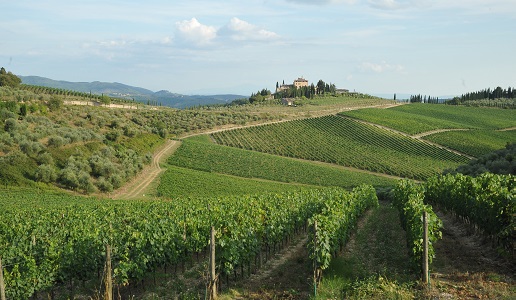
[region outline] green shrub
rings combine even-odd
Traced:
[[[55,182],[57,179],[57,174],[54,167],[50,165],[46,164],[42,164],[36,169],[34,177],[35,177],[36,181],[47,183]]]

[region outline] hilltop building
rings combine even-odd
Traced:
[[[285,91],[295,87],[297,89],[301,88],[302,87],[309,87],[308,80],[307,80],[301,77],[295,80],[294,80],[293,84],[282,84],[282,85],[277,87],[276,89],[276,93]]]
[[[295,80],[294,81],[293,85],[298,89],[302,87],[308,87],[308,81],[306,79],[302,78],[299,78]]]

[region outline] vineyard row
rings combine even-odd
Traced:
[[[59,205],[47,194],[28,196],[34,199],[41,198],[40,202],[32,200],[20,205],[27,193],[5,191],[0,201],[3,205],[0,221],[0,255],[4,267],[7,299],[27,299],[38,293],[51,291],[55,286],[74,281],[82,282],[96,278],[104,266],[105,245],[110,245],[112,253],[114,284],[127,285],[142,279],[150,272],[156,269],[180,264],[192,254],[205,251],[209,244],[211,225],[216,229],[217,251],[217,271],[222,274],[231,274],[236,268],[249,265],[263,249],[269,251],[306,224],[311,217],[324,210],[325,203],[332,203],[336,206],[347,206],[353,202],[365,202],[363,196],[376,198],[373,187],[363,187],[352,193],[336,188],[291,193],[209,199],[176,199],[172,201],[150,202],[109,202],[90,199]],[[354,221],[359,213],[351,211]],[[361,192],[369,189],[369,193]]]

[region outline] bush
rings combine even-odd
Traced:
[[[63,137],[55,135],[51,136],[50,136],[47,143],[47,146],[52,147],[60,147],[66,144],[67,143],[65,139]]]
[[[38,155],[36,159],[37,163],[41,165],[45,164],[50,165],[54,165],[54,160],[51,154],[47,152],[43,152]]]
[[[27,179],[33,177],[34,172],[37,168],[33,160],[29,159],[24,153],[18,150],[15,150],[5,156],[0,156],[0,183],[7,185],[7,184],[14,185],[30,185],[31,182]]]
[[[106,139],[110,141],[116,142],[121,135],[120,131],[118,130],[111,130],[105,134]]]
[[[101,177],[97,180],[96,185],[99,189],[100,190],[104,192],[109,192],[113,191],[113,185],[107,180],[103,177]]]
[[[87,172],[83,171],[80,171],[78,175],[78,188],[82,190],[86,193],[89,194],[94,192],[97,190],[90,176]]]
[[[71,189],[75,189],[79,186],[79,182],[76,173],[70,168],[66,168],[62,170],[61,171],[59,175],[59,182],[65,186],[66,187]]]
[[[15,119],[16,119],[16,114],[10,111],[5,108],[2,108],[0,111],[0,120],[4,121],[10,118]]]
[[[123,183],[123,180],[121,176],[118,174],[114,174],[110,177],[110,181],[113,186],[114,189],[120,188]]]
[[[48,108],[52,111],[55,111],[59,109],[63,106],[64,102],[62,98],[59,97],[54,95],[54,96],[51,97],[47,104]]]
[[[44,147],[41,143],[37,142],[29,141],[24,141],[19,144],[19,146],[22,151],[23,152],[30,157],[36,157],[39,153],[44,151]]]
[[[36,169],[35,176],[34,176],[36,181],[47,183],[55,182],[57,178],[57,174],[53,166],[46,164],[42,164]]]
[[[92,170],[92,175],[98,177],[102,176],[107,177],[108,177],[116,171],[116,169],[112,162],[106,156],[102,156],[95,154],[96,155],[92,155],[88,161]]]
[[[4,130],[11,133],[17,130],[18,128],[18,124],[16,119],[12,118],[9,118],[5,120],[4,125]]]

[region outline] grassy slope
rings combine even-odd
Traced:
[[[483,129],[501,129],[516,126],[516,115],[513,110],[507,110],[492,108],[484,108],[457,106],[419,104],[410,104],[383,110],[374,108],[343,112],[342,115],[350,116],[385,126],[410,134],[415,134],[439,129],[460,128]]]
[[[479,157],[494,151],[504,148],[508,142],[516,142],[516,130],[503,131],[483,130],[470,130],[468,131],[453,131],[437,133],[424,137],[424,139],[443,145],[445,145],[450,148],[475,157]]]
[[[245,150],[213,144],[191,141],[187,139],[169,160],[169,163],[177,166],[209,172],[221,173],[248,178],[258,178],[288,183],[297,183],[322,186],[337,186],[347,188],[351,188],[362,183],[371,184],[378,187],[389,186],[395,183],[394,179],[364,173],[356,172],[334,166],[323,165],[252,151]]]
[[[417,179],[423,179],[447,169],[466,163],[468,159],[435,146],[391,131],[345,118],[334,116],[298,120],[249,128],[240,129],[212,134],[215,140],[220,144],[279,155],[325,162],[393,175]]]
[[[279,193],[289,191],[297,191],[302,189],[317,188],[316,186],[293,184],[261,180],[243,178],[234,176],[195,170],[173,166],[169,166],[166,171],[161,177],[157,195],[168,198],[179,197],[193,197],[197,198],[212,197],[218,197],[236,195],[248,195],[266,192]]]

